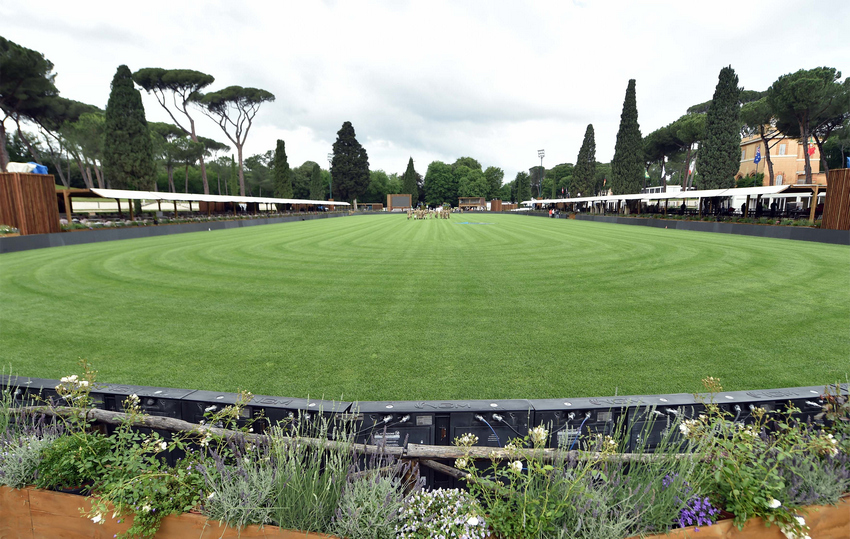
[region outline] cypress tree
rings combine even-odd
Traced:
[[[583,142],[579,152],[573,172],[572,188],[575,192],[576,197],[580,192],[582,196],[593,196],[596,171],[595,148],[595,135],[593,126],[590,123],[587,127]]]
[[[155,179],[156,168],[153,156],[152,141],[146,120],[140,93],[134,86],[130,70],[126,65],[120,65],[117,70],[112,82],[110,95],[105,112],[105,136],[103,158],[104,174],[113,188],[124,189],[152,189]]]
[[[411,194],[411,205],[416,206],[419,199],[419,195],[417,181],[417,176],[412,158],[411,156],[406,170],[402,178],[402,190],[401,194]]]
[[[325,200],[324,192],[325,192],[321,174],[321,169],[318,164],[314,164],[311,174],[310,187],[310,192],[309,196],[311,200]]]
[[[530,182],[531,179],[528,173],[522,172],[518,172],[515,179],[516,187],[516,201],[518,204],[524,201],[530,200],[532,196]]]
[[[611,188],[614,194],[638,193],[642,185],[644,176],[644,155],[642,138],[638,121],[638,115],[636,102],[635,79],[630,79],[628,85],[622,111],[620,124],[616,140],[614,155],[612,161]]]
[[[274,190],[274,196],[277,198],[293,198],[292,174],[285,151],[285,141],[278,139],[275,152],[273,176]]]
[[[346,121],[338,133],[337,139],[333,145],[333,155],[331,169],[335,199],[351,201],[365,193],[370,181],[369,165],[367,152],[356,139],[356,135],[351,122]]]
[[[740,166],[740,98],[741,90],[738,86],[738,78],[731,65],[721,69],[713,98],[706,114],[705,134],[698,153],[696,169],[699,173],[699,187],[704,189],[735,188],[735,176]]]

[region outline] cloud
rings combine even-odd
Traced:
[[[68,97],[105,107],[114,70],[122,62],[134,69],[150,66],[197,69],[217,77],[211,91],[234,84],[259,87],[276,94],[276,102],[263,105],[245,146],[246,155],[268,151],[281,137],[295,166],[309,159],[323,164],[342,122],[351,120],[370,157],[372,167],[398,173],[411,155],[422,174],[433,158],[450,162],[463,154],[504,169],[506,181],[537,163],[537,149],[546,149],[545,166],[575,161],[588,122],[595,126],[598,160],[611,159],[627,81],[636,78],[639,121],[644,135],[677,119],[691,105],[711,98],[720,68],[732,64],[745,88],[766,89],[780,74],[826,64],[849,73],[850,43],[841,24],[823,24],[824,12],[834,21],[850,20],[850,2],[831,0],[815,8],[794,0],[755,0],[745,8],[729,0],[719,0],[707,11],[700,2],[558,1],[534,0],[522,3],[492,0],[408,2],[402,1],[242,3],[190,0],[144,9],[132,4],[83,1],[73,2],[43,1],[38,11],[21,2],[6,2],[0,8],[2,20],[33,22],[5,27],[3,36],[43,53],[55,63],[60,91]],[[225,137],[214,123],[197,113],[198,133],[222,141]],[[168,121],[168,117],[151,96],[143,97],[149,120]],[[801,36],[809,36],[804,47],[785,46]]]

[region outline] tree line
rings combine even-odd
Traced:
[[[46,163],[66,188],[78,182],[84,186],[197,192],[233,195],[385,202],[387,194],[411,194],[414,201],[432,206],[446,203],[456,205],[460,196],[520,201],[536,197],[590,196],[610,190],[615,194],[637,193],[651,185],[709,188],[734,188],[740,164],[740,137],[753,135],[761,138],[771,186],[774,182],[770,151],[782,136],[812,142],[820,149],[822,169],[843,165],[850,148],[850,77],[842,81],[837,69],[823,67],[782,75],[765,91],[743,90],[731,65],[721,70],[712,100],[692,106],[679,119],[642,137],[638,120],[635,79],[628,82],[611,163],[597,162],[594,126],[589,123],[575,163],[562,163],[548,169],[535,165],[505,184],[503,169],[493,166],[484,167],[473,157],[461,157],[451,164],[440,161],[429,162],[424,176],[416,171],[412,156],[401,174],[369,169],[368,153],[357,140],[353,125],[345,121],[337,134],[328,170],[309,160],[298,167],[289,168],[284,141],[278,140],[274,150],[245,157],[243,147],[261,105],[275,100],[271,91],[231,85],[217,91],[205,91],[216,81],[212,75],[189,69],[144,68],[132,73],[126,65],[117,68],[106,109],[60,97],[52,64],[42,54],[0,38],[0,110],[17,128],[10,134],[0,122],[0,169],[4,170],[11,157]],[[173,123],[147,122],[138,87],[155,97]],[[204,115],[219,125],[229,144],[197,135],[196,120]],[[804,151],[806,178],[811,183],[810,155]]]
[[[841,72],[829,67],[819,67],[780,76],[768,89],[761,91],[746,90],[738,87],[738,78],[731,66],[722,68],[712,100],[692,106],[677,120],[648,134],[643,140],[645,175],[651,185],[672,184],[706,189],[735,187],[741,157],[740,140],[746,136],[758,136],[763,144],[769,185],[775,184],[771,151],[782,138],[791,138],[816,145],[821,155],[821,169],[826,172],[832,167],[843,167],[850,148],[850,77],[841,82]],[[812,170],[809,152],[803,152],[806,183],[812,183]],[[736,185],[744,186],[739,179]]]
[[[242,148],[261,104],[274,100],[274,94],[262,89],[231,86],[215,91],[203,92],[215,79],[210,75],[191,70],[169,70],[161,68],[145,68],[132,73],[126,65],[119,66],[113,79],[106,109],[61,97],[55,83],[54,65],[42,54],[0,37],[0,108],[3,114],[0,124],[0,170],[5,171],[10,159],[9,146],[19,158],[22,146],[36,161],[48,164],[66,188],[71,186],[71,164],[75,163],[85,187],[106,187],[132,189],[156,189],[157,163],[165,169],[170,190],[176,190],[173,174],[175,168],[182,165],[185,171],[184,189],[188,190],[188,168],[196,162],[200,163],[201,179],[204,193],[210,193],[205,160],[230,149],[228,145],[197,135],[195,119],[199,113],[214,120],[236,149],[239,193],[244,196],[245,190]],[[139,89],[136,85],[155,96],[174,124],[147,123]],[[10,145],[5,120],[12,120],[16,129]]]

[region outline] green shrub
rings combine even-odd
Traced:
[[[112,450],[112,439],[96,432],[76,432],[61,436],[44,448],[41,461],[38,465],[38,476],[35,484],[41,488],[48,488],[71,489],[89,487],[104,474],[103,464],[108,458]]]

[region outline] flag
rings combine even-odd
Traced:
[[[810,142],[809,141],[808,148],[808,152],[809,156],[813,156],[814,152],[815,152],[815,147],[814,143]]]
[[[761,159],[760,148],[758,146],[755,154],[754,163],[757,164],[759,163]]]

